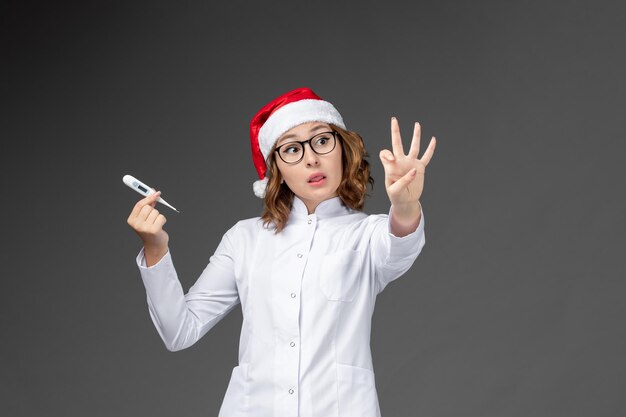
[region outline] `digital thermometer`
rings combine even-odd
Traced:
[[[130,175],[124,175],[123,181],[126,185],[140,194],[144,196],[148,196],[154,194],[155,192],[152,187],[148,186],[134,177]],[[181,212],[172,206],[163,199],[160,196],[157,201],[169,207],[179,213]]]

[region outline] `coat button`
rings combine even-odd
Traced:
[[[292,394],[294,393],[294,390],[293,389],[289,389],[289,393]]]
[[[302,258],[303,256],[303,254],[299,253],[297,255],[298,258]]]
[[[291,293],[291,298],[295,298],[296,297],[296,293]]]
[[[292,341],[290,344],[291,347],[294,347],[295,345],[294,341],[293,343]]]
[[[309,219],[307,223],[310,224],[312,223],[312,220]]]

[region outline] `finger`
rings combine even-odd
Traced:
[[[393,165],[395,162],[395,158],[392,152],[386,149],[382,149],[379,154],[384,171],[384,175],[385,187],[387,187],[392,184],[391,173],[394,169],[393,170]]]
[[[146,197],[147,199],[147,205],[148,205],[154,208],[156,205],[161,193],[160,192],[156,192]]]
[[[433,156],[436,145],[436,138],[433,136],[430,142],[428,147],[424,153],[420,161],[424,163],[424,166],[427,166]]]
[[[404,155],[404,153],[400,133],[399,124],[396,118],[392,116],[391,123],[391,135],[393,154],[396,156]]]
[[[148,216],[145,221],[146,223],[150,224],[154,224],[155,222],[155,221],[159,215],[160,214],[158,210],[154,209],[153,209]]]
[[[154,193],[148,196],[149,197],[153,197],[153,198],[149,200],[149,205],[154,208],[156,205],[156,199],[157,201],[159,197],[154,195],[157,193],[156,189],[152,188],[153,192]]]
[[[380,151],[379,156],[383,164],[384,165],[389,162],[394,162],[395,158],[392,152],[386,149],[384,149]]]
[[[421,125],[417,122],[416,121],[414,128],[413,136],[410,148],[408,155],[408,157],[413,158],[417,158],[419,153],[420,145]]]
[[[137,202],[134,207],[131,213],[130,217],[136,217],[140,213],[144,206],[149,205],[154,201],[156,201],[159,197],[161,193],[162,192],[158,191],[157,192],[145,197]],[[151,206],[154,207],[154,205]]]
[[[138,223],[142,223],[146,222],[149,216],[155,209],[148,204],[143,206],[141,210],[138,214],[136,219]]]
[[[162,228],[164,224],[165,224],[167,220],[165,216],[163,214],[159,214],[155,220],[154,224],[160,228]]]
[[[397,180],[389,187],[393,189],[394,193],[395,192],[406,187],[414,180],[416,176],[417,170],[416,168],[413,168],[403,176]]]

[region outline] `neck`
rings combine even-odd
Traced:
[[[314,213],[319,204],[325,201],[329,200],[338,196],[339,195],[335,193],[335,194],[328,198],[324,200],[319,201],[311,200],[307,200],[300,197],[298,197],[305,205],[307,209],[309,215]]]

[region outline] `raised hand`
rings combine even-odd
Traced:
[[[391,121],[391,139],[393,152],[386,149],[382,150],[379,155],[385,172],[385,187],[392,206],[399,211],[411,210],[411,206],[419,207],[419,199],[423,190],[425,169],[433,155],[437,141],[433,136],[421,159],[418,158],[420,143],[421,126],[416,121],[412,141],[408,154],[404,154],[398,121],[394,116]]]

